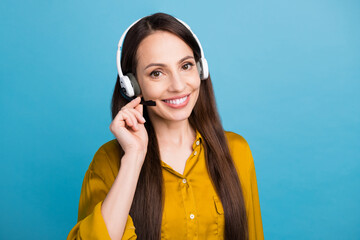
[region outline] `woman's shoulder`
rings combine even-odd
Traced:
[[[116,138],[101,145],[94,155],[92,161],[89,166],[89,169],[95,172],[104,176],[105,175],[109,174],[109,170],[115,176],[117,175],[120,164],[120,160],[122,155],[122,150]]]
[[[242,154],[248,154],[250,150],[250,148],[248,143],[243,136],[240,135],[236,133],[229,131],[225,131],[225,135],[227,139],[229,148],[234,152]]]
[[[254,164],[250,148],[248,143],[243,136],[240,135],[236,133],[229,131],[225,131],[225,135],[227,139],[230,152],[234,162],[239,171],[243,172],[244,171],[249,171],[254,165]]]
[[[230,131],[225,131],[225,135],[227,139],[229,144],[234,145],[236,145],[238,147],[248,147],[248,144],[244,137],[234,132]]]

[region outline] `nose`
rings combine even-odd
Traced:
[[[185,81],[179,73],[175,72],[176,73],[171,74],[169,86],[168,90],[174,92],[183,92],[181,91],[185,90],[186,85]]]

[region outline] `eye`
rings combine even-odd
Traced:
[[[182,67],[184,70],[188,70],[191,69],[192,65],[193,67],[193,63],[189,62],[185,63]]]
[[[161,76],[161,72],[159,71],[152,71],[150,74],[151,77],[157,78]]]

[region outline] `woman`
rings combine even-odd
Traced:
[[[136,22],[125,31],[118,77],[115,87],[112,102],[112,122],[109,128],[116,138],[100,147],[96,154],[85,175],[80,198],[78,222],[69,234],[68,239],[228,239],[263,239],[263,233],[254,164],[248,144],[241,136],[231,132],[224,132],[217,111],[211,82],[200,44],[186,24],[168,14],[158,13],[143,18]],[[138,96],[132,99],[133,89]],[[120,63],[120,49],[118,55],[118,66]],[[132,81],[134,88],[125,81]],[[124,80],[123,71],[129,78]],[[156,106],[149,106],[152,101]],[[122,43],[120,38],[119,49]]]

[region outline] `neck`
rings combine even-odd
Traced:
[[[155,120],[151,122],[154,128],[160,147],[166,145],[175,145],[180,146],[192,144],[195,139],[196,135],[195,130],[191,126],[187,119],[180,121],[159,121]]]

